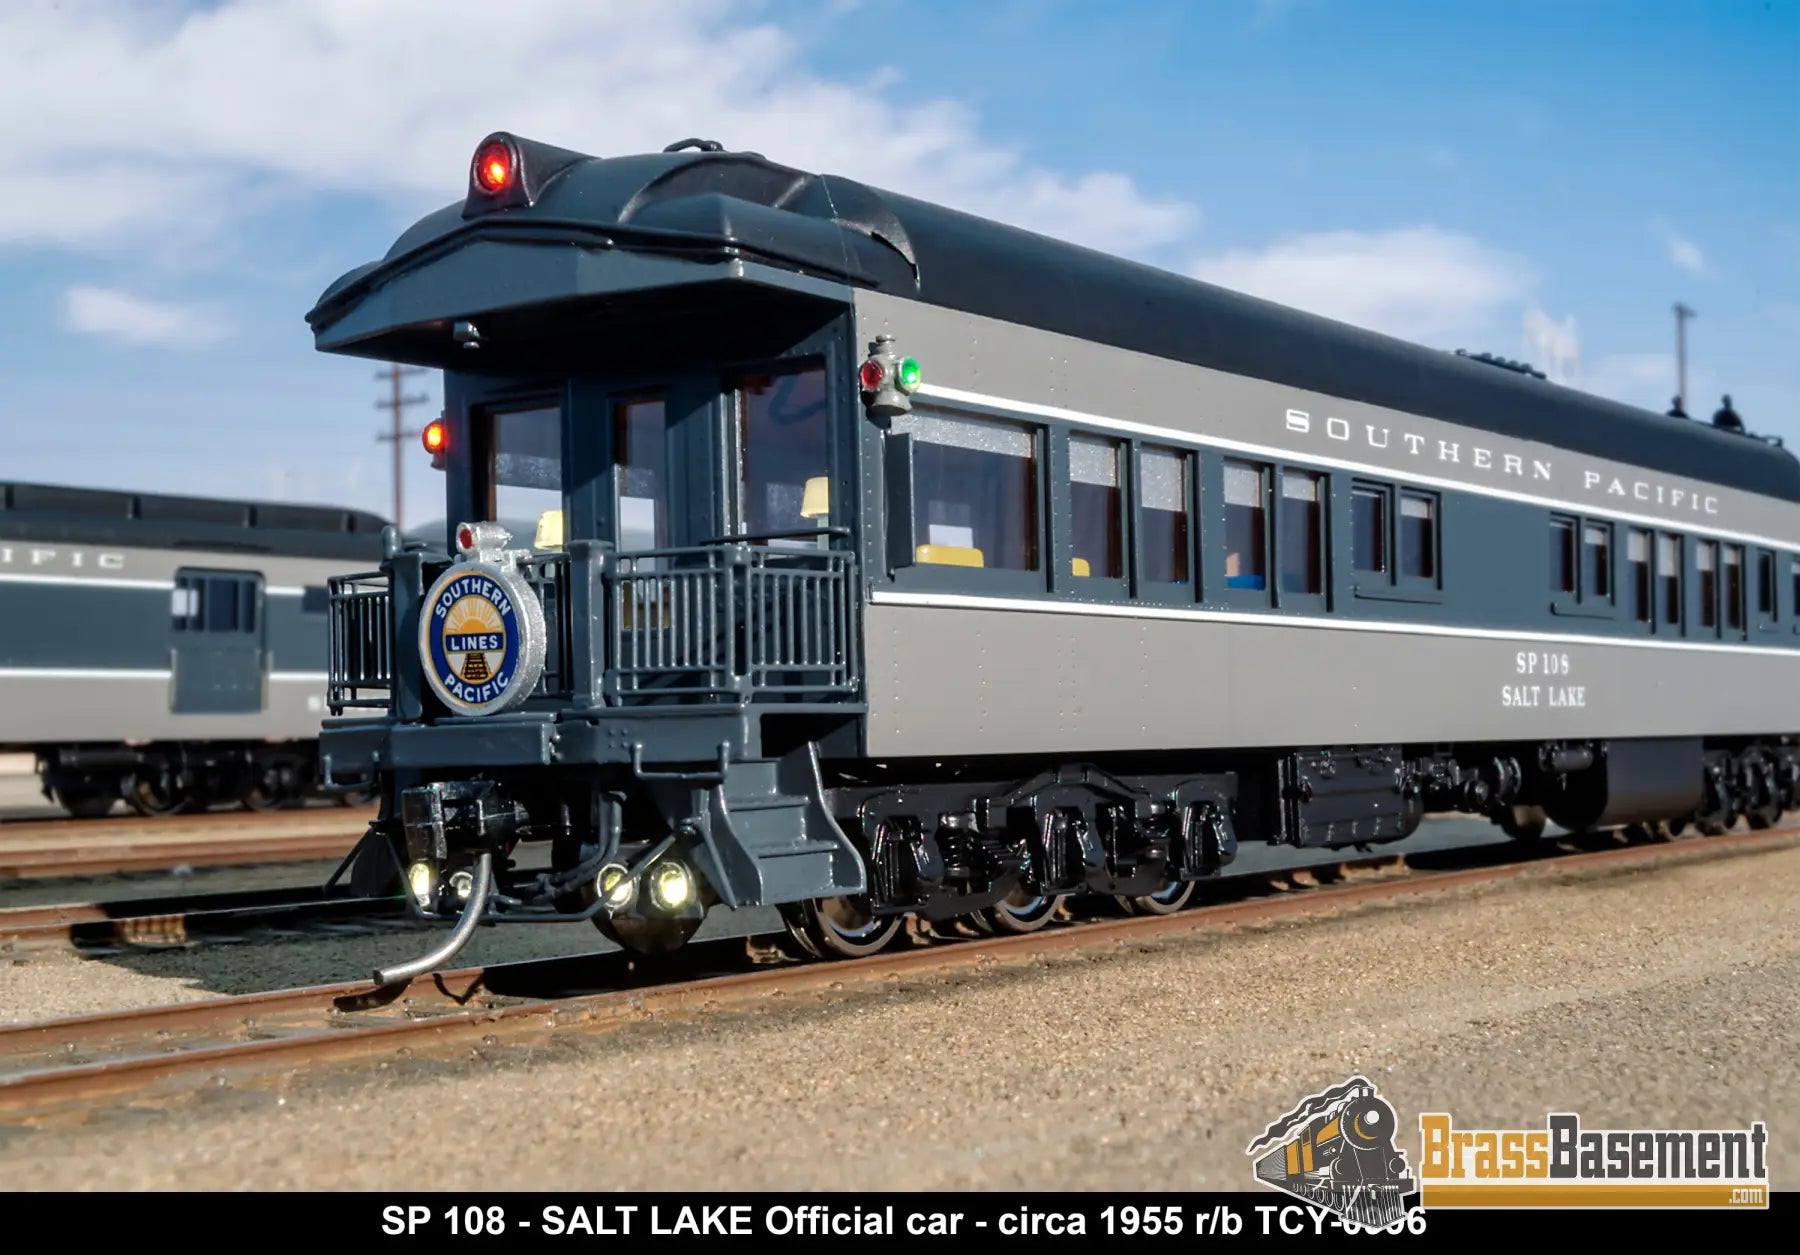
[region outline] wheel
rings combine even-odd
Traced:
[[[1728,834],[1735,825],[1735,815],[1729,815],[1721,819],[1707,819],[1699,821],[1696,826],[1700,833],[1705,836],[1720,836]]]
[[[295,805],[299,799],[294,783],[295,772],[287,764],[269,763],[253,769],[255,773],[236,798],[246,811],[267,812]]]
[[[1051,920],[1062,900],[1061,896],[1037,894],[1021,886],[1016,886],[1005,898],[978,913],[978,921],[988,931],[1001,934],[1022,934],[1034,932],[1043,927]]]
[[[1779,802],[1771,802],[1759,807],[1746,811],[1744,815],[1745,820],[1751,829],[1760,831],[1772,828],[1780,822],[1784,812]]]
[[[108,814],[117,800],[117,796],[90,790],[56,789],[55,800],[72,817],[85,819],[98,818]]]
[[[698,929],[702,921],[701,916],[649,918],[625,916],[615,917],[595,916],[594,924],[601,933],[624,949],[640,955],[658,955],[675,951],[685,944]]]
[[[872,913],[865,897],[835,897],[792,904],[782,907],[783,918],[793,939],[809,953],[819,958],[856,958],[874,954],[888,945],[901,930],[904,920],[902,915],[879,916]]]
[[[1548,822],[1546,813],[1541,807],[1516,805],[1500,811],[1499,825],[1508,836],[1521,841],[1536,841],[1543,836]]]
[[[161,817],[198,809],[197,802],[183,774],[169,764],[143,768],[133,776],[126,794],[126,801],[138,814],[148,817]]]
[[[1187,905],[1195,893],[1198,884],[1192,880],[1170,882],[1154,894],[1132,897],[1120,897],[1116,899],[1127,912],[1138,915],[1166,915],[1175,913]]]

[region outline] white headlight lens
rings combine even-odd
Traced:
[[[428,910],[432,908],[435,900],[436,878],[435,870],[430,863],[420,861],[411,865],[408,870],[407,879],[410,892],[421,907]]]
[[[450,885],[453,892],[458,901],[466,902],[472,894],[474,881],[473,874],[467,870],[459,870],[450,876]]]
[[[596,875],[595,884],[598,894],[609,909],[616,912],[628,909],[636,897],[636,883],[630,878],[627,867],[617,864],[608,864]]]
[[[673,861],[658,863],[649,876],[652,900],[661,910],[673,912],[682,909],[693,900],[694,886],[692,874],[683,864]]]

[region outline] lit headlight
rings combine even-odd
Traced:
[[[630,876],[627,868],[619,864],[608,864],[600,870],[595,879],[596,891],[608,909],[616,913],[628,909],[636,898],[636,883]]]
[[[412,864],[407,871],[407,879],[409,890],[422,909],[431,910],[434,906],[436,894],[436,872],[429,862],[420,861]]]
[[[467,902],[472,893],[474,881],[473,873],[468,870],[460,870],[452,874],[449,882],[453,893],[459,902]]]
[[[650,892],[652,900],[659,909],[668,912],[678,911],[685,907],[694,899],[694,884],[692,874],[682,863],[672,860],[659,863],[650,873]]]

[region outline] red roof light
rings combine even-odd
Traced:
[[[502,192],[512,185],[515,175],[515,161],[511,146],[501,141],[493,141],[483,146],[477,153],[474,169],[475,181],[482,190],[491,194]]]
[[[426,425],[421,434],[424,447],[426,451],[435,455],[444,450],[447,440],[447,435],[445,425],[441,420],[434,420]]]

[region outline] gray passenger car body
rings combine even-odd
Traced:
[[[692,925],[606,896],[679,861],[721,902],[780,904],[813,948],[852,953],[900,914],[978,914],[1001,928],[1035,926],[1039,904],[1083,888],[1165,905],[1230,862],[1239,837],[1300,845],[1362,845],[1406,835],[1427,809],[1468,809],[1527,836],[1549,818],[1571,827],[1766,821],[1800,802],[1800,758],[1788,696],[1800,674],[1800,463],[1771,441],[1610,403],[1500,364],[1408,344],[863,185],[712,148],[601,160],[498,133],[483,143],[510,179],[470,190],[328,289],[308,316],[319,348],[444,369],[447,527],[441,545],[389,538],[381,568],[335,582],[327,771],[378,776],[385,802],[366,849],[410,861],[424,914],[455,914],[475,866],[501,860],[497,918],[580,918],[678,941]],[[500,714],[458,713],[434,696],[420,617],[432,581],[478,556],[453,542],[457,525],[496,517],[503,425],[525,411],[554,415],[557,543],[505,559],[544,609],[546,667]],[[989,552],[941,518],[949,431],[968,448],[1011,447],[1019,532]],[[754,503],[773,447],[750,398],[801,386],[822,436],[781,470],[779,518]],[[1179,574],[1155,579],[1143,522],[1151,457],[1180,468]],[[621,415],[654,398],[656,547],[629,535],[644,468]],[[1103,570],[1079,553],[1075,483],[1107,487]],[[508,877],[506,858],[520,839],[551,840],[556,870],[532,883]],[[821,923],[823,902],[852,902],[860,924]],[[1388,558],[1371,560],[1357,527],[1385,536]],[[899,387],[903,357],[923,365],[923,385]]]
[[[295,789],[314,778],[316,736],[325,710],[327,577],[347,562],[378,555],[381,519],[349,511],[11,483],[0,485],[0,723],[0,751],[36,753],[47,791],[96,812],[122,795],[156,810],[221,800],[261,787],[250,768],[276,759],[301,775]],[[135,786],[161,776],[141,797]]]

